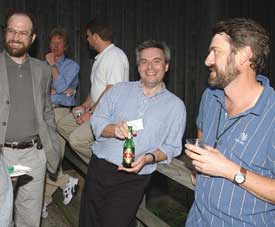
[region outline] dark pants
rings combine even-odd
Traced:
[[[93,155],[89,164],[88,172],[85,181],[85,185],[82,194],[79,221],[79,227],[130,227],[135,226],[135,217],[141,201],[143,197],[145,189],[150,180],[150,175],[141,175],[131,174],[117,170],[117,166],[97,157]]]

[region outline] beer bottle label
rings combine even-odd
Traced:
[[[128,148],[124,150],[123,155],[124,162],[126,162],[128,164],[132,163],[134,160],[134,154],[132,149],[130,148]]]

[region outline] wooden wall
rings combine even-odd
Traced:
[[[89,84],[90,70],[93,53],[88,50],[83,29],[88,21],[96,15],[107,15],[112,22],[115,34],[115,43],[125,51],[130,61],[130,77],[132,81],[139,78],[137,73],[135,61],[135,46],[146,39],[156,39],[165,41],[170,47],[172,52],[172,58],[169,71],[165,80],[167,87],[185,102],[188,114],[186,137],[195,136],[196,132],[195,122],[201,94],[207,85],[208,71],[204,63],[211,37],[211,28],[217,20],[228,17],[249,17],[262,23],[269,31],[272,37],[272,43],[275,43],[275,24],[275,1],[263,0],[45,0],[0,0],[0,24],[4,23],[5,13],[8,8],[22,8],[31,11],[38,20],[38,39],[32,51],[32,55],[42,58],[47,51],[49,30],[58,25],[63,26],[69,31],[72,56],[81,66],[79,93],[80,102],[84,100],[89,91]],[[274,86],[274,79],[270,76],[275,73],[275,65],[271,63],[275,61],[275,50],[273,45],[269,63],[266,70]]]

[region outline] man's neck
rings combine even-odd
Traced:
[[[151,97],[155,95],[163,89],[163,87],[162,83],[158,84],[158,85],[153,87],[147,86],[143,83],[141,82],[142,87],[144,95],[148,97]]]
[[[108,41],[103,41],[99,43],[96,49],[98,52],[98,53],[102,53],[108,46],[112,44],[112,42]]]
[[[252,75],[250,75],[240,76],[233,81],[224,89],[225,95],[225,100],[227,111],[228,112],[230,116],[234,116],[243,112],[253,107],[257,102],[264,88],[256,79],[256,74]]]
[[[14,62],[18,64],[22,64],[26,61],[27,57],[27,54],[25,54],[22,56],[18,57],[14,57],[10,55],[7,53],[9,56]]]

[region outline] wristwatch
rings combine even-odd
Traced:
[[[240,184],[239,185],[244,183],[246,179],[246,176],[247,170],[242,167],[241,167],[239,172],[236,173],[234,177],[234,181],[236,184]]]

